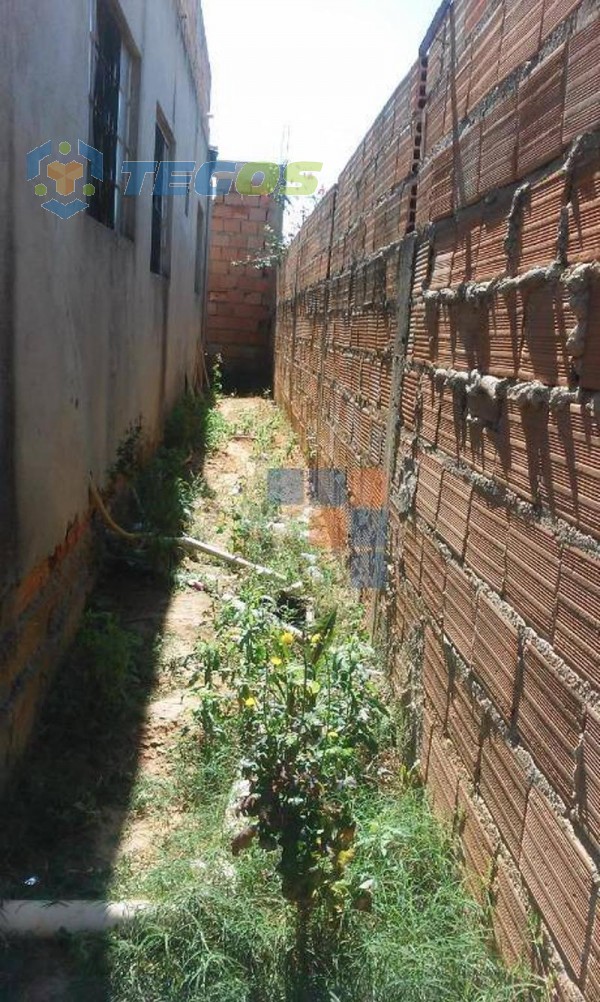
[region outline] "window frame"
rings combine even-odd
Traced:
[[[117,104],[113,130],[104,132],[102,138],[110,135],[114,149],[112,156],[113,162],[107,164],[105,147],[101,151],[104,155],[104,180],[100,182],[90,176],[90,180],[98,191],[98,185],[111,185],[111,192],[104,206],[100,200],[92,197],[88,214],[98,222],[119,234],[133,240],[135,235],[135,199],[123,197],[126,180],[121,169],[123,162],[137,160],[139,102],[140,58],[119,5],[113,0],[90,0],[89,7],[89,123],[90,145],[98,149],[94,126],[96,118],[95,111],[97,107],[97,63],[102,57],[102,42],[99,32],[99,9],[102,4],[118,33],[119,49],[118,69],[116,75]]]
[[[169,163],[175,161],[175,140],[162,109],[157,105],[155,124],[155,142],[154,159],[156,166],[151,204],[151,235],[150,268],[151,272],[169,280],[171,271],[171,247],[173,203],[173,198],[167,195],[157,194],[155,190],[157,177],[162,163]],[[160,220],[160,237],[157,244],[155,224],[158,216]],[[159,132],[162,139],[162,158],[160,154],[158,139]]]

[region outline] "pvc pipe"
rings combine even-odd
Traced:
[[[174,537],[159,537],[163,542],[184,548],[189,552],[201,552],[236,567],[252,570],[261,575],[272,577],[285,583],[288,579],[282,574],[272,569],[258,565],[239,556],[224,551],[217,547],[188,536]],[[108,526],[118,535],[129,542],[146,542],[154,537],[145,533],[132,533],[125,530],[117,524],[108,511],[98,490],[90,475],[90,492]]]
[[[62,932],[73,933],[102,933],[128,922],[151,908],[150,902],[143,900],[133,900],[115,903],[96,901],[63,901],[59,902],[43,901],[7,900],[0,903],[0,933],[6,935],[26,935],[44,938],[50,938]]]

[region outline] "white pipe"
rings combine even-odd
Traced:
[[[273,577],[283,582],[287,582],[287,578],[282,574],[272,569],[251,562],[242,557],[231,554],[216,547],[211,544],[205,543],[188,536],[184,536],[166,540],[174,545],[178,545],[190,552],[201,552],[216,558],[233,566],[252,570],[261,575]]]
[[[61,932],[74,933],[103,933],[133,919],[151,908],[150,902],[143,900],[133,900],[115,903],[96,901],[64,901],[60,902],[13,900],[0,901],[0,934],[9,935],[27,935],[45,938],[56,936]]]

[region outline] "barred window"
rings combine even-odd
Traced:
[[[121,171],[122,162],[135,159],[136,103],[139,66],[125,33],[124,26],[111,0],[91,0],[90,13],[91,46],[90,93],[91,146],[103,153],[103,181],[90,178],[96,190],[90,201],[89,213],[100,222],[132,238],[134,234],[134,198],[122,198],[125,181]]]
[[[162,192],[160,184],[155,184],[162,164],[174,160],[174,142],[159,109],[155,130],[155,144],[154,159],[157,165],[152,201],[151,252],[151,272],[168,277],[170,269],[170,241],[171,207],[172,199]]]

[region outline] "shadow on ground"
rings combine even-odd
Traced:
[[[0,898],[25,898],[51,900],[107,897],[140,763],[148,704],[156,681],[158,651],[171,598],[169,584],[119,565],[105,570],[91,602],[94,612],[114,615],[123,628],[139,638],[133,669],[128,672],[117,695],[106,685],[91,686],[80,644],[76,643],[57,676],[45,704],[34,741],[0,807]],[[93,980],[82,983],[76,969],[86,967],[86,956],[77,957],[66,943],[0,944],[0,1002],[49,1002],[69,1000],[96,1002],[109,999],[108,970],[102,979],[102,959],[95,950]]]

